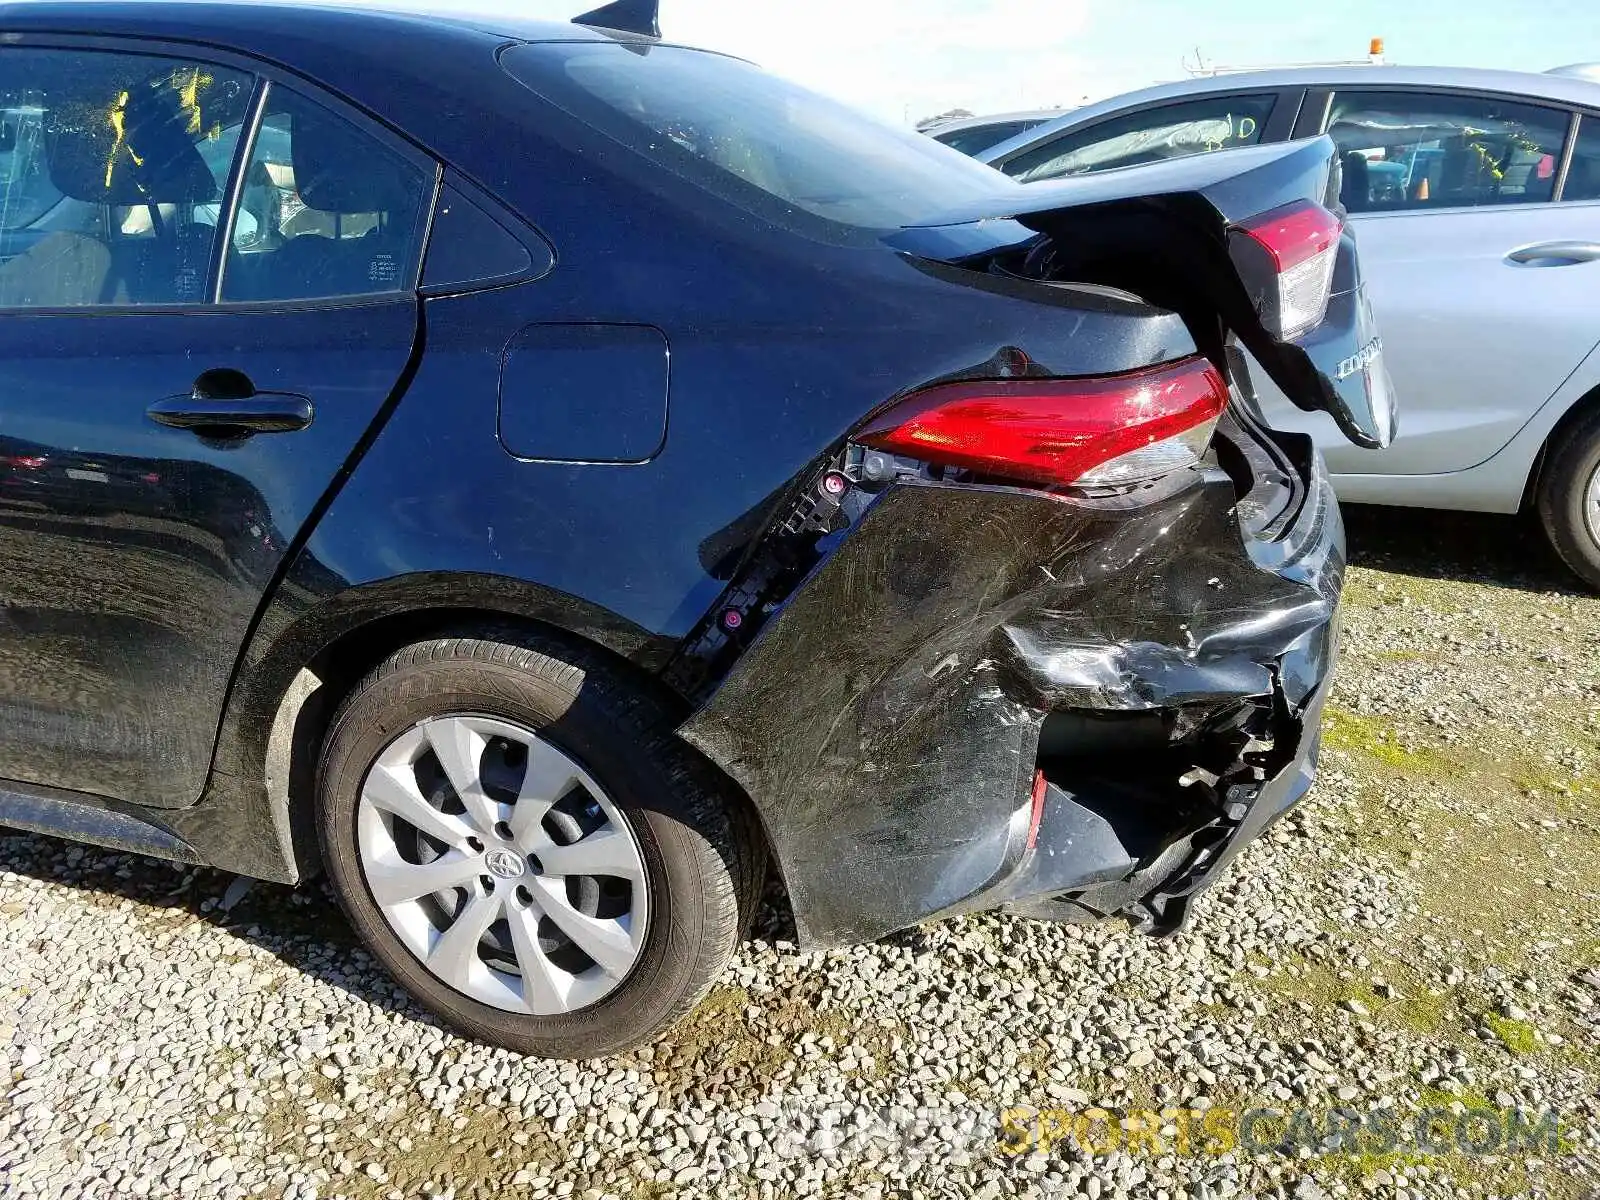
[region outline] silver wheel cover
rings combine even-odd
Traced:
[[[541,1017],[568,1013],[597,1002],[618,987],[636,965],[648,929],[649,897],[639,845],[623,815],[595,781],[570,757],[529,729],[501,719],[454,713],[422,722],[397,737],[378,756],[363,781],[357,812],[357,849],[368,891],[396,935],[431,974],[460,993],[494,1008]]]

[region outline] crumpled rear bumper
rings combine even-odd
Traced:
[[[871,939],[937,915],[1003,905],[1037,915],[1078,920],[1121,912],[1160,932],[1181,922],[1189,897],[1310,786],[1324,683],[1334,653],[1344,560],[1342,522],[1319,460],[1304,441],[1227,420],[1218,446],[1221,466],[1167,497],[1072,500],[998,486],[893,486],[870,506],[766,626],[682,733],[744,787],[760,811],[788,888],[802,944],[809,948]]]
[[[1050,783],[1045,791],[1035,844],[1017,857],[1014,868],[961,908],[966,909],[1004,907],[1019,914],[1049,920],[1085,922],[1116,915],[1129,917],[1150,933],[1165,934],[1183,927],[1192,898],[1212,882],[1246,845],[1304,797],[1314,778],[1319,723],[1326,692],[1322,687],[1298,713],[1286,713],[1281,736],[1291,739],[1296,749],[1282,756],[1275,772],[1264,779],[1227,785],[1221,792],[1219,805],[1191,813],[1179,824],[1146,811],[1118,810]],[[1141,857],[1139,850],[1157,831],[1164,835],[1150,855]]]

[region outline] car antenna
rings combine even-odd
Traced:
[[[574,18],[572,23],[599,29],[633,34],[659,39],[661,35],[659,23],[659,0],[615,0],[613,2]]]

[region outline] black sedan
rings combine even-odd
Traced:
[[[1247,362],[1365,446],[1388,442],[1394,415],[1329,142],[1307,141],[1025,188],[917,134],[879,126],[738,60],[662,42],[651,3],[627,0],[567,24],[449,21],[360,10],[152,1],[0,7],[5,189],[27,203],[0,205],[0,376],[7,451],[0,468],[0,822],[291,884],[325,871],[361,938],[422,1004],[467,1033],[532,1053],[588,1057],[640,1043],[697,1002],[733,952],[773,868],[782,875],[804,947],[836,946],[977,907],[1072,921],[1119,915],[1156,934],[1179,928],[1194,894],[1309,786],[1344,559],[1339,516],[1314,449],[1260,421]]]

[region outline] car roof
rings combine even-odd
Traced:
[[[1547,74],[1584,79],[1600,84],[1600,62],[1580,62],[1566,65],[1553,69]]]
[[[981,115],[948,119],[922,128],[921,132],[931,135],[943,134],[1021,121],[1046,121],[1065,115],[1070,109],[1063,107]]]
[[[984,161],[996,161],[1082,123],[1142,105],[1190,97],[1246,91],[1318,86],[1391,86],[1483,91],[1521,96],[1566,105],[1600,108],[1600,84],[1577,76],[1486,69],[1422,66],[1350,64],[1342,65],[1292,67],[1233,72],[1167,83],[1115,96],[1078,109],[987,150],[977,157]]]
[[[0,23],[6,31],[95,32],[133,33],[140,23],[158,15],[165,35],[178,36],[178,27],[188,24],[194,37],[220,41],[251,37],[261,30],[264,18],[288,34],[299,35],[328,31],[345,37],[354,26],[424,37],[450,29],[466,30],[518,40],[598,40],[613,36],[583,26],[501,12],[446,14],[430,13],[419,5],[334,3],[315,0],[24,0],[0,5]]]

